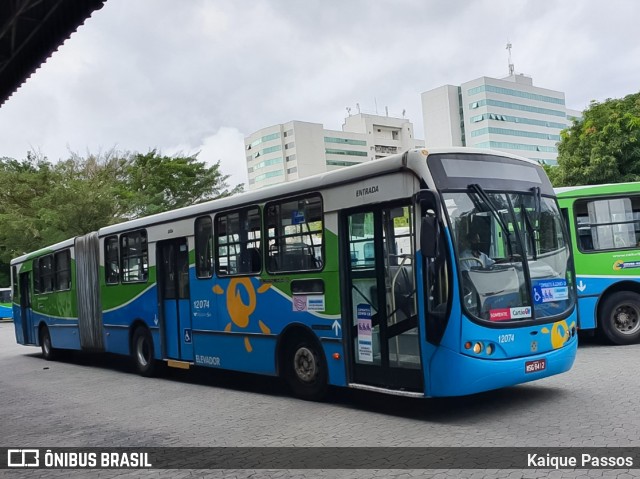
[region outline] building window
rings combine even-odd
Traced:
[[[289,174],[296,173],[297,171],[297,167],[293,167],[288,169],[287,170],[287,174]]]
[[[295,161],[296,159],[296,155],[294,154],[292,155],[286,156],[286,162],[288,162]]]
[[[71,290],[71,267],[70,250],[64,250],[59,252],[55,253],[54,257],[55,269],[55,291]]]
[[[483,106],[492,106],[536,113],[557,116],[566,117],[566,113],[563,111],[549,109],[507,102],[489,99],[484,99],[477,102],[469,103],[469,108],[474,109]]]
[[[279,171],[274,171],[265,173],[257,176],[254,179],[255,182],[261,181],[265,179],[281,176],[284,174],[283,170],[277,170]]]
[[[295,147],[295,142],[292,142],[285,144],[285,149],[291,149]]]
[[[561,105],[565,105],[565,100],[561,98],[547,96],[516,90],[499,87],[491,85],[482,85],[468,90],[468,94],[469,96],[483,92],[490,92],[507,95],[539,101],[547,102]]]
[[[266,226],[268,234],[268,260],[267,267],[268,271],[273,273],[315,270],[321,270],[324,264],[323,241],[323,210],[322,199],[319,194],[314,194],[295,199],[268,203],[266,207]]]
[[[346,144],[360,146],[366,146],[368,142],[361,140],[356,140],[344,138],[330,137],[324,137],[324,141],[327,143],[333,143]]]
[[[326,163],[327,166],[337,166],[346,167],[361,164],[360,162],[337,161],[335,161],[337,160],[327,160]]]
[[[194,230],[196,263],[196,276],[199,278],[211,278],[213,273],[213,240],[212,221],[209,216],[196,218]]]
[[[330,149],[325,149],[325,153],[327,154],[342,155],[357,156],[366,157],[368,152],[356,151],[344,150]],[[371,147],[372,149],[375,147]]]
[[[262,259],[260,249],[261,227],[261,216],[259,207],[250,207],[230,212],[216,215],[215,228],[216,250],[216,271],[219,276],[243,275],[256,274],[262,270]]]
[[[148,249],[147,234],[146,229],[132,232],[120,235],[120,248],[121,256],[120,260],[122,275],[122,283],[141,282],[146,282],[148,278]]]

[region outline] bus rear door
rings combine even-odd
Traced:
[[[165,358],[187,361],[194,361],[191,319],[189,283],[189,256],[187,238],[178,238],[170,240],[159,242],[157,246],[157,263],[158,267],[157,280],[162,322],[163,348]]]

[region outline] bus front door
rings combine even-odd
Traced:
[[[406,391],[420,392],[424,390],[420,351],[416,297],[413,216],[412,207],[401,204],[383,205],[353,212],[343,217],[343,256],[347,261],[345,312],[351,322],[348,332],[351,372],[351,378],[353,383]]]
[[[20,298],[20,318],[22,322],[22,329],[24,341],[24,344],[35,344],[35,339],[36,333],[34,329],[31,307],[30,290],[30,273],[21,273],[19,276]]]
[[[189,260],[188,243],[186,238],[175,239],[159,242],[157,246],[157,263],[158,267],[157,278],[163,342],[164,358],[189,361],[194,360],[191,321],[189,282]]]

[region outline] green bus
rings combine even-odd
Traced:
[[[578,297],[579,326],[581,330],[596,330],[611,343],[619,345],[638,343],[640,337],[640,182],[556,188],[558,200],[569,226],[573,247],[576,271],[576,282]]]
[[[12,292],[11,288],[0,288],[0,319],[12,319]]]

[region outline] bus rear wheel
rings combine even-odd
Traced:
[[[640,295],[636,293],[628,291],[622,291],[614,293],[606,298],[602,306],[599,322],[600,330],[609,341],[617,345],[625,345],[637,343],[640,338]]]
[[[132,341],[132,355],[137,372],[143,376],[150,377],[156,375],[157,363],[154,356],[154,350],[153,341],[151,335],[147,329],[143,327],[138,327],[134,333]]]
[[[287,349],[285,361],[284,376],[294,395],[302,399],[319,401],[323,399],[326,395],[328,388],[327,379],[328,381],[327,367],[323,352],[317,342],[304,337],[298,337],[291,341]]]
[[[47,327],[43,326],[40,330],[40,334],[39,336],[42,354],[42,356],[45,360],[50,361],[55,359],[57,355],[57,350],[52,347],[51,337]]]

